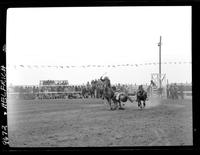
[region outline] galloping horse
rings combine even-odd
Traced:
[[[111,88],[110,80],[107,76],[103,78],[102,77],[101,75],[100,80],[102,82],[103,90],[103,98],[106,99],[109,105],[111,110],[113,110],[113,108],[111,104],[112,104],[112,100],[115,105],[114,111],[117,107],[116,104],[116,102],[114,102],[114,91],[112,87]]]
[[[139,86],[139,89],[137,93],[137,97],[138,107],[142,108],[141,109],[145,107],[146,103],[145,105],[145,102],[147,98],[147,92],[143,90],[142,86],[143,85]],[[143,104],[142,106],[142,102],[143,100]]]
[[[114,103],[114,92],[112,88],[110,87],[104,87],[103,92],[103,98],[106,99],[110,107],[110,110],[115,110],[117,108],[116,103],[115,101]],[[112,100],[115,105],[114,109],[113,107],[112,104]]]

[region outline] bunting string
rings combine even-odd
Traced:
[[[157,62],[151,62],[153,63],[133,64],[124,64],[108,65],[83,65],[79,66],[71,65],[53,65],[55,66],[49,65],[12,65],[8,64],[7,66],[8,68],[12,67],[16,69],[19,68],[27,68],[32,69],[37,68],[35,69],[44,68],[55,68],[59,69],[59,68],[63,69],[68,68],[89,68],[94,67],[92,68],[99,67],[97,68],[102,67],[107,67],[109,68],[114,67],[112,68],[119,67],[137,67],[142,66],[159,65],[159,63]],[[160,63],[163,65],[170,64],[174,64],[178,65],[183,64],[191,64],[191,62],[164,62]]]

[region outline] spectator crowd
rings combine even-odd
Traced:
[[[172,99],[184,99],[185,93],[186,95],[185,91],[190,91],[188,92],[192,91],[192,87],[189,85],[179,84],[174,83],[167,85],[167,89],[166,87],[167,93],[167,98]]]
[[[97,98],[101,98],[102,96],[102,87],[103,89],[102,82],[96,79],[94,80],[89,81],[85,84],[79,85],[70,85],[69,86],[68,81],[56,81],[52,80],[40,81],[40,85],[38,86],[10,86],[8,89],[8,95],[10,95],[13,97],[21,99],[58,99],[63,98],[61,99],[68,98],[86,98],[90,97]],[[180,98],[183,99],[184,97],[184,91],[191,90],[191,86],[187,86],[182,84],[168,84],[166,88],[166,92],[167,98],[176,99]],[[124,92],[130,95],[135,95],[138,87],[138,85],[134,84],[123,84],[117,83],[119,84],[112,84],[112,87],[116,89],[115,90]],[[144,89],[148,91],[149,86],[146,84],[147,85],[143,85]]]

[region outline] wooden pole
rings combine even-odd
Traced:
[[[160,36],[159,49],[159,86],[161,89],[161,82],[162,84],[161,79],[161,36]]]

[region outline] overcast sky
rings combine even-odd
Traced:
[[[149,83],[151,77],[151,73],[159,73],[158,65],[150,65],[123,67],[94,67],[84,68],[80,67],[70,68],[50,68],[46,67],[42,68],[28,68],[19,67],[18,65],[45,65],[69,66],[96,65],[141,64],[155,62],[159,62],[159,50],[158,43],[161,35],[162,37],[162,61],[165,62],[191,62],[191,7],[71,7],[67,8],[16,8],[8,9],[7,20],[7,63],[9,66],[7,72],[7,82],[16,85],[24,84],[25,85],[39,84],[39,80],[69,80],[69,84],[82,84],[99,77],[106,72],[110,78],[112,83]],[[165,73],[169,82],[191,82],[191,64],[168,64],[162,65],[162,73]],[[15,70],[14,65],[18,66]]]

